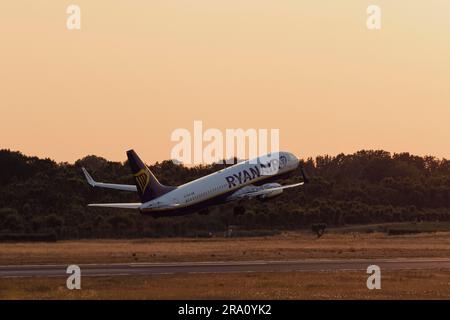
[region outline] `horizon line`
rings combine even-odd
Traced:
[[[396,155],[407,154],[411,156],[416,157],[424,158],[431,157],[435,160],[440,161],[450,161],[450,159],[445,157],[439,157],[432,155],[428,154],[424,155],[418,155],[407,151],[397,152],[393,152],[382,149],[360,149],[351,153],[341,152],[333,155],[329,154],[324,154],[299,158],[300,161],[307,161],[311,159],[315,164],[318,157],[330,157],[334,158],[340,155],[348,156],[349,155],[354,155],[361,152],[384,152],[388,153],[390,157]],[[15,150],[8,148],[0,148],[0,152],[4,151],[14,153],[19,153],[26,157],[32,158],[34,157],[39,159],[50,160],[58,164],[62,164],[66,163],[75,165],[76,162],[92,156],[106,160],[107,162],[126,163],[127,159],[123,160],[110,160],[102,156],[94,154],[88,154],[71,162],[72,161],[58,161],[54,159],[49,156],[30,155],[23,152],[19,150]],[[207,163],[193,164],[186,164],[179,161],[175,159],[166,159],[162,160],[158,160],[152,163],[152,165],[159,164],[165,162],[173,162],[174,164],[181,165],[187,167],[206,166],[218,164],[225,164],[226,159],[221,159],[222,163],[218,162]],[[236,157],[233,158],[237,160],[234,164],[239,162],[249,160],[247,159],[239,159]]]

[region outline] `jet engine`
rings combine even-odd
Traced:
[[[265,199],[272,198],[281,194],[284,191],[281,189],[280,189],[272,191],[268,190],[267,193],[265,193],[259,196],[259,199]],[[262,189],[269,189],[274,188],[281,187],[281,185],[277,183],[269,183],[261,186]]]

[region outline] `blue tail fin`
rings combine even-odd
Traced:
[[[141,201],[144,203],[159,197],[167,193],[172,190],[176,189],[176,187],[166,186],[161,184],[146,165],[142,161],[138,156],[134,150],[128,150],[127,153],[128,161],[135,179],[135,181]]]

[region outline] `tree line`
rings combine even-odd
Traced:
[[[450,161],[429,156],[422,157],[405,153],[391,153],[380,150],[364,150],[351,154],[340,154],[336,156],[322,156],[302,160],[301,165],[309,176],[311,182],[303,187],[287,190],[278,197],[267,201],[250,200],[246,204],[247,212],[243,215],[233,215],[233,203],[214,207],[207,216],[197,214],[171,218],[154,218],[142,215],[134,211],[86,207],[87,203],[128,202],[138,202],[137,194],[112,190],[94,189],[87,184],[81,171],[82,166],[86,167],[97,181],[134,184],[127,162],[115,162],[91,155],[71,163],[57,163],[50,159],[27,156],[18,151],[0,150],[0,241],[2,234],[14,234],[29,235],[31,240],[39,239],[36,235],[42,234],[57,239],[153,237],[172,236],[206,236],[210,233],[225,232],[229,225],[238,226],[240,230],[259,230],[258,235],[263,230],[288,230],[308,228],[314,223],[325,223],[329,226],[408,221],[450,221]],[[225,165],[218,164],[187,167],[168,160],[149,166],[161,182],[168,185],[179,185],[221,169]],[[302,174],[298,169],[292,176],[281,182],[285,184],[301,181]]]

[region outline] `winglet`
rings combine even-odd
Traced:
[[[303,167],[300,168],[304,183],[307,184],[305,183],[309,183],[309,179],[306,175],[304,171]]]
[[[85,176],[88,183],[93,187],[97,186],[95,181],[92,177],[84,167],[82,167],[82,170]]]

